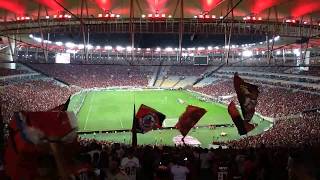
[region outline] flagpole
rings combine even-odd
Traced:
[[[135,94],[133,94],[133,105],[134,103],[133,112],[133,117],[132,128],[131,132],[132,130],[132,147],[135,148],[136,148],[137,144],[137,136],[136,127],[137,129],[136,125],[137,121],[136,123],[136,116],[135,118],[136,113],[135,106]]]

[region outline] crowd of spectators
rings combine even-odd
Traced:
[[[0,89],[0,101],[2,108],[2,112],[4,117],[4,121],[7,122],[14,112],[23,111],[21,110],[30,111],[45,111],[53,108],[64,103],[72,93],[76,92],[76,88],[62,87],[56,84],[55,81],[49,81],[35,80],[33,81],[29,81],[10,85],[4,86]]]
[[[268,179],[316,179],[319,175],[319,155],[315,147],[311,148],[307,146],[303,148],[272,148],[262,145],[255,148],[248,148],[236,149],[232,148],[226,149],[219,148],[215,149],[205,149],[197,147],[179,146],[174,147],[160,146],[139,146],[134,149],[128,145],[80,138],[82,156],[85,161],[93,166],[92,173],[89,179],[114,179],[115,175],[119,179],[126,179],[131,180],[135,179],[148,180],[154,179],[157,180],[192,180],[223,179],[241,179],[245,180]]]
[[[79,139],[82,154],[80,159],[90,164],[93,168],[92,174],[88,174],[89,179],[178,179],[216,179],[222,174],[229,179],[287,179],[291,176],[303,176],[303,179],[319,177],[318,170],[319,158],[311,159],[304,155],[312,155],[316,157],[320,156],[314,153],[306,154],[310,149],[302,149],[308,147],[314,147],[320,143],[320,114],[317,110],[312,112],[303,113],[298,117],[277,120],[271,129],[259,135],[244,137],[239,140],[227,142],[229,149],[221,149],[211,150],[192,147],[184,147],[140,146],[136,149],[132,149],[128,145],[85,139]],[[71,84],[86,88],[114,86],[146,86],[154,67],[123,66],[75,65],[60,65],[35,64],[31,66],[51,76]],[[58,84],[54,81],[32,80],[6,85],[0,88],[0,100],[4,121],[8,121],[14,111],[43,111],[51,109],[64,103],[70,95],[79,90],[74,87],[65,87]],[[314,108],[319,108],[320,102],[320,95],[284,88],[263,85],[259,85],[260,93],[256,110],[264,116],[273,117],[283,117]],[[233,100],[237,102],[232,80],[225,80],[203,87],[192,88],[193,90],[216,97],[233,95],[227,101]],[[172,66],[169,72],[170,75],[199,75],[205,71],[206,67],[180,67]]]
[[[209,68],[206,66],[196,66],[193,65],[189,66],[171,66],[168,72],[167,73],[168,75],[185,76],[199,76],[205,73],[205,71]]]
[[[309,70],[307,71],[301,71],[300,74],[307,75],[315,76],[319,76],[320,78],[320,67],[309,67]]]
[[[272,117],[281,117],[286,116],[300,112],[306,110],[319,107],[320,101],[320,95],[305,92],[301,91],[297,91],[285,88],[275,87],[263,85],[258,85],[260,92],[258,99],[258,103],[256,109],[256,111],[265,116]],[[193,90],[212,96],[218,98],[222,96],[228,96],[233,95],[233,98],[229,98],[228,102],[234,99],[236,103],[237,102],[236,98],[236,94],[233,85],[233,83],[231,80],[221,81],[204,87],[199,87],[193,88]]]
[[[101,87],[118,86],[147,86],[149,77],[152,73],[153,67],[146,68],[138,66],[109,65],[82,65],[60,64],[29,64],[34,68],[38,70],[43,73],[63,81],[68,83],[74,85],[85,88]]]
[[[11,69],[3,68],[0,67],[0,77],[3,76],[8,76],[13,75],[26,73],[26,71],[22,70]]]
[[[271,129],[262,133],[258,135],[246,137],[240,140],[234,141],[228,143],[230,147],[238,148],[259,147],[259,145],[263,144],[269,147],[297,147],[312,146],[320,144],[320,112],[309,112],[300,115],[300,117],[293,117],[293,118],[277,120]]]

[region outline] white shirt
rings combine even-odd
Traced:
[[[170,170],[171,170],[171,172],[173,175],[173,179],[176,180],[186,180],[187,175],[189,172],[188,168],[187,168],[184,166],[177,165],[173,165]]]
[[[121,162],[121,166],[128,176],[130,180],[136,180],[136,176],[137,168],[141,167],[140,166],[139,161],[136,157],[134,157],[130,159],[128,157],[124,157],[126,158],[123,158]]]

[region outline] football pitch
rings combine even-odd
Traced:
[[[182,90],[137,89],[109,89],[107,90],[94,90],[81,92],[72,96],[68,109],[75,112],[78,120],[78,130],[81,137],[125,143],[131,143],[131,135],[130,130],[132,126],[132,122],[134,111],[134,104],[137,112],[141,104],[149,106],[166,115],[163,125],[166,129],[155,130],[144,134],[138,134],[138,144],[155,144],[174,145],[173,138],[181,134],[174,127],[179,117],[184,111],[188,104],[201,107],[206,109],[207,113],[203,116],[197,124],[200,128],[195,128],[190,131],[188,135],[198,140],[201,144],[201,146],[206,147],[214,141],[226,141],[240,138],[227,111],[226,105],[215,102],[208,102],[201,100],[201,96],[198,94]],[[270,126],[270,122],[263,120],[259,117],[255,116],[252,121],[258,125],[249,135],[261,133],[266,128]],[[209,128],[209,125],[215,125],[215,128]],[[226,133],[222,137],[221,133]]]

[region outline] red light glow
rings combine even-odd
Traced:
[[[222,0],[200,0],[201,6],[203,11],[207,11],[208,12],[215,8],[221,1],[224,1]]]
[[[151,12],[154,13],[157,11],[163,12],[164,9],[166,4],[169,1],[167,0],[147,0],[147,2]]]
[[[294,7],[291,12],[291,15],[294,17],[300,17],[317,11],[320,10],[320,1],[316,0],[299,0]]]
[[[14,12],[16,14],[21,15],[25,14],[25,8],[16,0],[0,0],[0,8],[3,9],[7,10],[11,12]]]
[[[110,10],[111,8],[111,0],[95,0],[97,4],[101,9],[106,10]]]
[[[283,2],[287,1],[289,0],[253,0],[252,5],[253,3],[252,9],[251,7],[251,12],[255,14],[258,14],[265,10]]]
[[[62,11],[63,9],[60,5],[55,2],[55,0],[36,0],[37,2],[45,6],[50,8],[50,9],[58,11]],[[57,0],[57,2],[62,3],[63,0]]]

